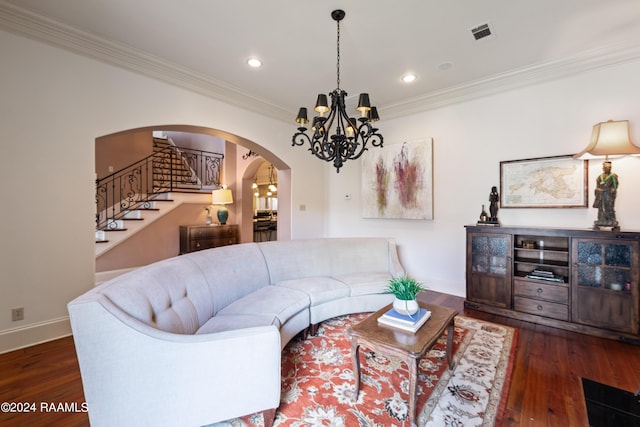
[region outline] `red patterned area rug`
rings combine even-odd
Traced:
[[[323,426],[346,427],[374,427],[409,426],[408,411],[408,370],[405,364],[396,359],[373,353],[365,347],[361,348],[361,388],[357,400],[354,400],[354,379],[349,338],[346,333],[349,327],[361,321],[370,314],[366,313],[338,317],[322,323],[317,336],[305,340],[293,339],[283,351],[281,404],[277,411],[274,426],[281,427]],[[455,369],[450,373],[446,361],[446,332],[428,354],[420,361],[418,385],[418,426],[491,426],[500,424],[506,402],[517,340],[517,329],[460,316],[455,318],[454,357]],[[246,427],[263,425],[262,415],[254,415],[215,424],[211,427]]]

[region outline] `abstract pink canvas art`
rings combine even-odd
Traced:
[[[367,151],[362,158],[362,185],[363,217],[368,218],[425,219],[433,219],[433,139],[428,139],[385,146],[381,149]]]

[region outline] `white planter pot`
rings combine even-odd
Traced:
[[[413,300],[402,300],[395,298],[393,303],[393,307],[395,311],[401,314],[408,315],[413,315],[419,311],[419,307],[418,303],[415,299]]]

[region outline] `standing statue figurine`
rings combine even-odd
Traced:
[[[486,213],[484,203],[482,206],[482,210],[480,215],[480,219],[477,223],[480,225],[488,225],[499,226],[500,224],[497,217],[499,197],[498,191],[496,186],[493,186],[490,193],[489,198],[490,205],[489,206],[489,210],[490,214]]]
[[[492,186],[491,192],[489,196],[490,206],[490,216],[489,221],[493,223],[499,223],[497,215],[498,211],[499,194],[498,194],[496,186]]]
[[[598,209],[598,217],[594,224],[594,229],[599,229],[599,227],[612,227],[613,230],[618,230],[619,226],[617,221],[614,207],[619,183],[617,174],[611,172],[612,163],[607,160],[603,162],[603,172],[596,178],[595,198],[593,206]]]

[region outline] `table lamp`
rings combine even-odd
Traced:
[[[635,146],[631,141],[629,133],[629,125],[628,120],[616,121],[611,120],[594,125],[590,143],[584,150],[572,157],[579,159],[593,159],[604,158],[603,171],[596,180],[595,197],[593,207],[598,208],[598,217],[593,228],[597,230],[604,226],[613,230],[620,230],[615,211],[615,201],[619,184],[618,176],[611,171],[612,163],[608,158],[613,157],[620,157],[628,155],[640,155],[640,147]]]
[[[232,193],[230,189],[222,188],[221,189],[213,190],[212,193],[212,205],[222,205],[217,212],[218,221],[222,225],[226,224],[229,213],[225,205],[233,203]]]

